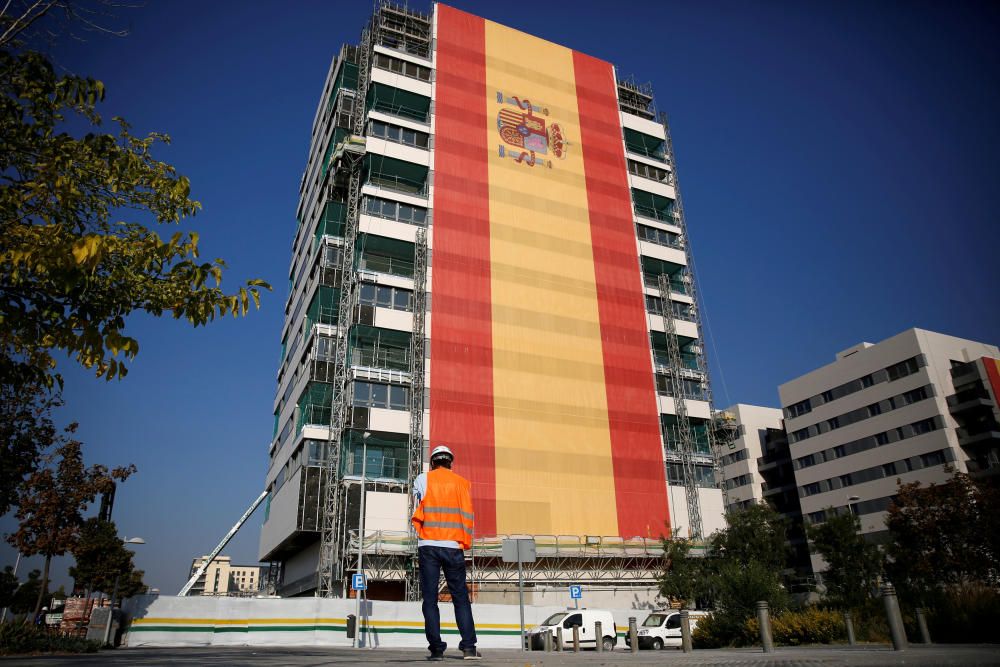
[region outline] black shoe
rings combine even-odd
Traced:
[[[477,649],[473,648],[474,649],[463,649],[463,660],[482,660],[482,655]]]
[[[433,652],[426,658],[430,661],[444,661],[444,652]]]

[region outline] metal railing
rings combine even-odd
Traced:
[[[372,110],[424,123],[428,123],[429,112],[399,104],[393,104],[383,101],[375,100],[370,108]]]
[[[366,254],[361,257],[360,269],[373,272],[388,274],[402,277],[413,278],[414,266],[413,261],[384,256]]]
[[[649,207],[632,202],[637,216],[652,219],[674,225],[677,225],[677,221],[672,213],[668,211],[661,211],[652,207]]]
[[[352,351],[352,365],[374,368],[384,368],[398,370],[409,370],[410,358],[409,350],[405,349],[379,348],[366,348],[354,347]]]
[[[399,177],[372,173],[365,184],[375,188],[419,196],[427,196],[427,182],[417,183],[407,179],[403,179]]]

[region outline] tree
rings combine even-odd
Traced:
[[[42,586],[42,573],[39,569],[34,569],[28,573],[26,581],[20,584],[15,592],[10,606],[11,610],[14,614],[25,614],[32,611],[35,607],[38,600],[45,597],[47,590],[47,586]],[[31,617],[32,621],[34,616]]]
[[[887,546],[888,560],[886,566],[888,576],[904,597],[916,603],[924,602],[940,586],[970,583],[994,584],[1000,575],[1000,495],[996,481],[974,480],[966,473],[955,473],[950,480],[942,484],[923,485],[918,482],[902,485],[888,511],[886,522],[891,538]]]
[[[4,356],[20,361],[34,359],[37,374],[51,383],[55,379],[53,350],[64,350],[85,367],[108,379],[126,374],[125,362],[138,354],[138,341],[124,333],[126,316],[137,310],[158,316],[168,313],[198,326],[225,314],[246,315],[251,301],[259,307],[259,290],[271,288],[256,278],[229,295],[221,288],[225,261],[199,262],[198,233],[177,231],[167,241],[140,222],[117,220],[123,213],[169,225],[194,215],[201,205],[190,198],[190,182],[172,166],[153,157],[155,145],[170,143],[167,134],[131,135],[127,121],[116,117],[117,134],[98,133],[102,120],[96,108],[104,97],[104,84],[91,78],[56,74],[49,60],[37,53],[0,51],[0,218],[0,330]],[[96,130],[77,138],[70,135],[70,115]]]
[[[704,557],[697,557],[690,555],[693,544],[689,539],[677,538],[663,540],[664,556],[664,571],[658,578],[660,595],[668,599],[677,601],[684,605],[694,602],[700,607],[711,606],[718,595],[714,585],[717,581],[716,560]]]
[[[129,597],[145,589],[142,579],[142,572],[135,570],[132,552],[125,547],[114,523],[96,518],[88,518],[81,528],[79,538],[71,550],[76,565],[69,567],[69,574],[75,581],[77,590],[86,589],[94,591],[101,591],[110,595],[113,591],[116,578],[119,583],[118,592],[121,597]]]
[[[53,391],[29,369],[0,356],[0,375],[5,381],[0,382],[0,516],[8,513],[16,499],[18,490],[25,477],[36,469],[43,449],[49,443],[54,442],[56,431],[50,412],[61,404],[58,392]]]
[[[36,616],[42,604],[42,593],[47,587],[51,559],[73,549],[77,543],[83,523],[82,513],[98,494],[109,491],[114,480],[125,481],[135,470],[134,465],[110,471],[103,465],[84,466],[80,442],[62,437],[52,455],[46,457],[43,466],[30,475],[20,488],[16,517],[19,523],[18,530],[6,539],[25,556],[41,555],[45,557],[41,588],[35,606]],[[75,429],[74,425],[67,430],[71,433]]]
[[[847,609],[860,607],[871,597],[882,571],[882,554],[877,546],[866,541],[860,533],[860,520],[854,513],[837,515],[831,508],[827,513],[831,518],[823,523],[807,527],[808,537],[816,551],[823,557],[827,564],[827,569],[823,571],[823,580],[827,590],[827,598],[834,604]]]
[[[6,609],[10,607],[14,598],[14,595],[18,587],[18,580],[16,575],[13,570],[14,567],[7,565],[0,574],[0,608]],[[1,622],[6,619],[0,619]]]

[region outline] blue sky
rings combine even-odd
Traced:
[[[836,352],[862,340],[877,341],[914,326],[1000,344],[998,196],[996,156],[1000,153],[1000,38],[1000,6],[983,3],[889,2],[557,2],[520,4],[455,1],[461,8],[614,62],[622,74],[653,83],[659,107],[670,115],[696,269],[712,339],[709,350],[717,403],[777,404],[777,385],[832,360]],[[172,594],[182,585],[191,558],[209,551],[261,490],[264,478],[299,179],[306,160],[312,118],[330,60],[344,41],[356,41],[371,3],[284,2],[190,2],[177,0],[122,12],[132,34],[122,40],[96,35],[62,43],[55,51],[61,66],[105,81],[108,91],[103,113],[127,117],[137,132],[166,131],[174,143],[158,153],[190,178],[204,210],[187,226],[201,233],[203,256],[227,259],[230,283],[257,276],[275,285],[258,313],[195,330],[178,322],[134,316],[128,329],[141,343],[141,353],[124,382],[96,381],[66,362],[65,421],[78,420],[90,462],[135,463],[140,472],[120,489],[114,514],[122,534],[147,540],[135,552],[149,584]],[[254,516],[226,551],[238,562],[255,562],[261,516]],[[0,564],[13,563],[13,549],[2,546]],[[56,583],[68,582],[64,564],[57,564]]]

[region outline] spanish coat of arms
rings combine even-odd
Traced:
[[[553,162],[548,157],[560,159],[565,158],[568,145],[560,125],[548,119],[549,108],[533,104],[527,99],[523,100],[516,96],[506,96],[502,91],[496,91],[496,103],[502,105],[497,114],[497,130],[503,142],[498,149],[500,158],[509,157],[518,163],[532,167],[539,163],[551,169]]]

